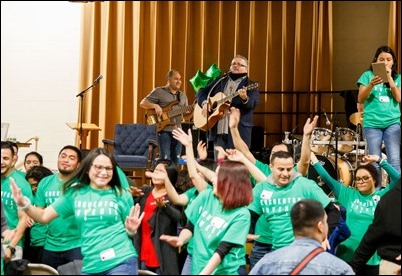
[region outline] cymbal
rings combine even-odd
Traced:
[[[353,113],[349,118],[350,122],[355,125],[362,124],[363,122],[363,112],[355,112],[357,113]]]

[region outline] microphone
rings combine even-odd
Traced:
[[[322,109],[324,115],[326,119],[325,125],[326,124],[328,126],[331,124],[329,119],[324,109]]]
[[[97,84],[103,77],[101,74],[94,80],[94,84]]]
[[[225,77],[231,73],[230,69],[229,71],[225,72],[222,74],[222,78]]]

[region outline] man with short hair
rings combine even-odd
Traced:
[[[313,250],[318,250],[319,253],[313,257],[303,268],[302,266],[297,274],[306,275],[355,275],[352,269],[347,263],[330,253],[324,251],[320,252],[322,242],[326,240],[328,233],[327,215],[323,208],[321,203],[312,199],[302,199],[294,204],[290,211],[290,215],[292,227],[295,238],[290,245],[283,247],[265,255],[255,266],[248,275],[289,275]]]
[[[172,161],[177,165],[181,155],[182,146],[180,142],[173,138],[172,133],[173,129],[177,128],[181,128],[181,122],[185,119],[191,117],[192,113],[188,107],[188,99],[185,93],[180,90],[182,82],[181,76],[178,70],[172,69],[166,74],[167,84],[162,87],[157,87],[150,92],[140,103],[140,106],[145,109],[153,109],[158,118],[154,120],[162,126],[164,126],[162,130],[158,131],[158,140],[160,156],[161,159],[168,159]],[[175,110],[178,115],[167,118],[166,112],[171,111],[167,109]],[[164,120],[171,120],[165,123]]]
[[[5,217],[7,221],[8,225],[11,230],[16,230],[14,236],[10,241],[3,245],[5,254],[5,260],[7,261],[21,259],[23,256],[23,248],[24,236],[26,228],[26,221],[28,216],[25,213],[18,209],[12,197],[10,185],[10,178],[14,178],[14,179],[24,196],[28,197],[31,200],[33,200],[33,196],[30,184],[25,180],[24,175],[19,171],[15,170],[15,163],[16,161],[14,145],[8,141],[1,141],[1,197],[3,205]]]
[[[83,258],[81,252],[81,235],[74,217],[72,216],[67,218],[59,217],[51,221],[48,225],[48,230],[44,248],[42,262],[56,269],[59,266],[75,260],[80,260]],[[81,151],[76,147],[71,145],[67,145],[60,150],[57,163],[58,172],[43,178],[39,183],[35,198],[35,205],[41,208],[45,208],[53,203],[57,198],[61,196],[63,183],[72,176],[77,169],[82,159]]]

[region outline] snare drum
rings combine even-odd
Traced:
[[[350,186],[352,183],[353,174],[353,170],[349,162],[344,158],[338,157],[337,161],[338,167],[338,174],[336,174],[335,169],[335,155],[331,154],[328,158],[324,156],[318,155],[316,156],[319,161],[332,178],[336,179],[340,182],[345,186]],[[331,190],[318,174],[315,169],[311,164],[308,171],[308,178],[314,180],[324,191],[328,196],[332,192]]]
[[[331,138],[332,132],[331,130],[324,128],[314,128],[311,135],[311,143],[310,147],[313,152],[320,155],[328,151],[329,147],[329,145],[316,145],[315,146],[314,141],[320,141],[324,142],[328,141],[329,142]]]
[[[347,142],[354,142],[356,137],[356,133],[352,130],[348,128],[338,128],[338,141]],[[348,153],[350,152],[354,149],[354,145],[351,143],[350,145],[343,143],[342,144],[338,144],[338,152],[343,153]]]

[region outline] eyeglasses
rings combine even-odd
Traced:
[[[372,177],[370,176],[364,176],[361,178],[356,178],[355,181],[357,183],[362,182],[366,182]]]
[[[240,63],[233,62],[232,64],[231,62],[231,66],[238,66],[242,67],[246,67],[248,66]]]
[[[97,172],[101,172],[105,169],[107,173],[111,173],[113,171],[113,167],[110,167],[98,165],[92,164],[94,168]]]

